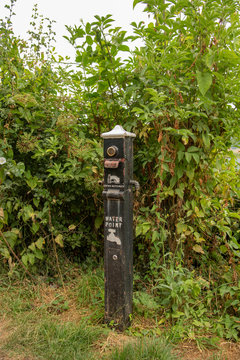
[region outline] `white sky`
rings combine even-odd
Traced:
[[[120,26],[131,33],[132,33],[130,23],[134,21],[138,23],[141,21],[149,22],[147,14],[143,12],[144,5],[138,4],[133,11],[133,0],[17,0],[14,10],[16,14],[13,21],[15,34],[20,36],[26,38],[26,33],[29,28],[29,24],[31,19],[32,9],[34,4],[38,4],[39,13],[46,17],[56,21],[54,28],[56,34],[56,51],[63,56],[67,55],[72,56],[74,55],[74,49],[62,36],[67,34],[67,30],[65,29],[65,25],[76,25],[80,24],[80,19],[83,19],[84,23],[94,21],[94,15],[99,15],[101,16],[109,14],[113,15],[114,23],[115,26]],[[0,17],[3,18],[6,13],[4,6],[5,4],[9,4],[10,0],[0,0]]]

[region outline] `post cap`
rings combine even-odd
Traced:
[[[111,131],[107,132],[101,134],[101,137],[105,139],[108,138],[118,138],[131,137],[135,137],[137,136],[133,133],[127,131],[123,129],[123,127],[119,125],[116,125]]]

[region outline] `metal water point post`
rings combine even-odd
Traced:
[[[103,193],[104,203],[104,259],[105,281],[105,322],[112,324],[121,330],[130,325],[130,314],[132,314],[133,269],[133,186],[138,187],[138,183],[132,180],[133,174],[133,140],[136,135],[126,131],[121,126],[117,125],[110,132],[104,133],[100,136],[104,139],[104,189]]]

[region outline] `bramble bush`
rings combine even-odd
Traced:
[[[102,177],[102,146],[99,135],[118,124],[136,133],[134,173],[141,186],[140,194],[136,196],[135,207],[136,238],[135,243],[135,267],[147,283],[154,284],[153,293],[161,311],[165,307],[166,319],[180,326],[182,319],[194,319],[196,327],[208,328],[206,309],[213,300],[216,304],[210,316],[221,318],[214,326],[221,336],[227,328],[229,338],[237,338],[239,329],[239,259],[240,255],[239,232],[240,213],[239,208],[240,176],[235,157],[230,149],[233,144],[239,144],[239,58],[239,2],[232,0],[157,0],[133,0],[133,7],[142,2],[151,19],[150,24],[132,23],[133,35],[115,26],[111,15],[95,16],[95,21],[66,27],[68,32],[65,37],[76,50],[75,66],[65,65],[69,60],[55,54],[53,44],[54,37],[53,22],[38,15],[36,7],[33,15],[28,43],[16,37],[12,30],[12,19],[15,0],[10,0],[9,17],[0,21],[0,64],[1,76],[0,99],[0,156],[3,160],[0,166],[0,251],[3,263],[7,261],[12,272],[17,259],[31,271],[36,271],[39,264],[44,272],[54,259],[59,268],[58,255],[60,248],[68,258],[83,260],[88,256],[98,258],[102,257],[103,239],[102,225],[103,215],[101,188],[97,183]],[[196,311],[195,304],[197,295],[201,300],[201,307]],[[142,46],[133,48],[135,39],[142,39]],[[206,316],[199,324],[199,316]]]

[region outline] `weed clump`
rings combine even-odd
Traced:
[[[135,343],[129,343],[122,348],[123,349],[118,349],[110,356],[109,360],[155,360],[181,360],[175,356],[172,352],[172,350],[169,344],[162,338],[147,338],[139,340]]]

